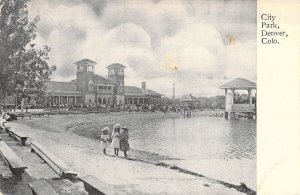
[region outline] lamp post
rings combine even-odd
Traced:
[[[53,106],[52,100],[53,92],[53,91],[50,91],[46,93],[46,97],[49,98],[49,104],[50,110]]]
[[[95,84],[95,102],[97,108],[98,102],[98,85]]]
[[[16,90],[16,94],[14,95],[16,95],[15,102],[16,105],[14,106],[18,107],[18,99],[19,91],[22,89],[20,84],[17,84],[17,86],[15,90]]]
[[[175,83],[173,83],[173,107],[175,104]]]
[[[52,91],[51,90],[49,94],[50,96],[50,108],[51,110],[53,106],[52,97],[54,92]]]

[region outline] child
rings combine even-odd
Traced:
[[[109,129],[108,127],[104,127],[106,128],[102,129],[101,140],[101,147],[103,148],[103,152],[106,156],[106,149],[108,146],[108,141],[109,137],[108,133]]]
[[[129,138],[128,129],[125,127],[124,126],[121,130],[120,135],[120,150],[124,152],[124,156],[125,158],[129,157],[127,155],[127,151],[131,150],[130,149],[129,144],[129,140],[128,142]]]
[[[120,145],[120,126],[121,125],[117,124],[115,126],[114,124],[112,135],[111,134],[112,139],[112,143],[111,145],[113,149],[114,147],[114,155],[118,156],[118,153]]]

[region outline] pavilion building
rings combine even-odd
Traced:
[[[128,104],[159,104],[161,101],[161,97],[162,95],[154,91],[147,89],[146,88],[146,82],[142,82],[142,88],[140,88],[133,86],[125,86],[125,94],[124,92],[125,98],[125,103]]]
[[[142,82],[142,88],[124,85],[124,70],[126,66],[116,63],[110,65],[106,67],[108,71],[108,77],[106,78],[99,75],[95,74],[95,68],[96,62],[88,59],[84,59],[75,63],[77,70],[77,78],[69,82],[65,82],[49,81],[45,83],[47,97],[45,102],[49,106],[60,106],[61,104],[68,105],[93,104],[142,104],[159,104],[161,99],[161,94],[148,89],[146,89],[146,83]]]

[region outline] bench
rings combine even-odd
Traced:
[[[9,136],[13,136],[12,135],[16,138],[20,140],[23,146],[25,146],[26,142],[29,137],[22,132],[17,130],[10,127],[11,128],[6,128],[7,132],[8,132]]]
[[[91,175],[80,175],[79,174],[78,179],[84,183],[85,190],[90,194],[88,195],[99,195],[108,194],[106,195],[115,194],[144,194],[141,192],[133,189],[129,190],[130,189],[125,190],[124,186],[108,184],[95,177]]]
[[[14,174],[17,181],[21,181],[22,179],[22,175],[27,167],[25,165],[23,162],[15,153],[4,141],[0,141],[0,152],[2,157],[5,161],[9,167],[12,173]]]
[[[31,141],[31,152],[35,152],[36,153],[62,178],[65,179],[74,180],[78,174],[74,172],[75,171],[69,169],[67,165],[62,161],[38,143],[34,141]]]
[[[31,118],[31,114],[17,113],[19,114],[16,114],[17,119],[19,117],[21,117],[23,121],[24,116],[25,117]]]
[[[0,158],[0,174],[1,178],[0,181],[3,177],[3,179],[8,179],[13,178],[13,175],[7,164],[3,158],[2,157],[1,155]]]
[[[35,181],[28,183],[28,184],[32,191],[33,195],[58,195],[58,194],[47,181],[43,180],[35,180]]]
[[[10,178],[12,178],[13,175],[11,171],[7,165],[7,164],[4,158],[1,156],[0,159],[0,173],[1,177],[5,179]],[[2,137],[0,137],[0,142],[2,139]]]
[[[50,116],[50,112],[38,112],[30,114],[33,115],[38,115],[40,117],[41,116],[48,115],[48,118]]]
[[[44,116],[44,113],[32,113],[32,115],[38,115],[40,118],[40,116]]]
[[[63,114],[68,115],[69,113],[69,111],[53,111],[46,113],[49,115],[47,116],[52,115],[62,115]]]
[[[106,184],[100,180],[95,177],[90,175],[85,175],[87,176],[79,176],[78,179],[84,183],[85,190],[88,191],[89,195],[99,195],[108,194],[112,194],[115,192],[111,186],[107,184]]]

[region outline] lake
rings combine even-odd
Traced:
[[[202,111],[193,113],[191,118],[184,118],[181,114],[175,113],[170,113],[164,114],[160,112],[156,113],[116,113],[96,115],[94,114],[86,115],[79,121],[68,129],[70,131],[82,136],[95,139],[100,139],[101,129],[107,125],[111,131],[114,124],[118,123],[129,128],[130,142],[131,148],[175,158],[200,160],[205,159],[223,159],[227,160],[234,159],[256,159],[256,120],[237,119],[235,120],[226,120],[220,117],[211,117],[208,115],[215,112],[210,111]]]
[[[151,118],[151,120],[145,120],[141,123],[137,122],[135,126],[131,126],[130,131],[130,141],[132,148],[177,158],[188,159],[256,159],[256,120],[250,120],[241,119],[237,120],[226,120],[223,118],[210,117],[200,113],[194,113],[191,118],[177,117],[173,117],[167,118],[163,117]]]

